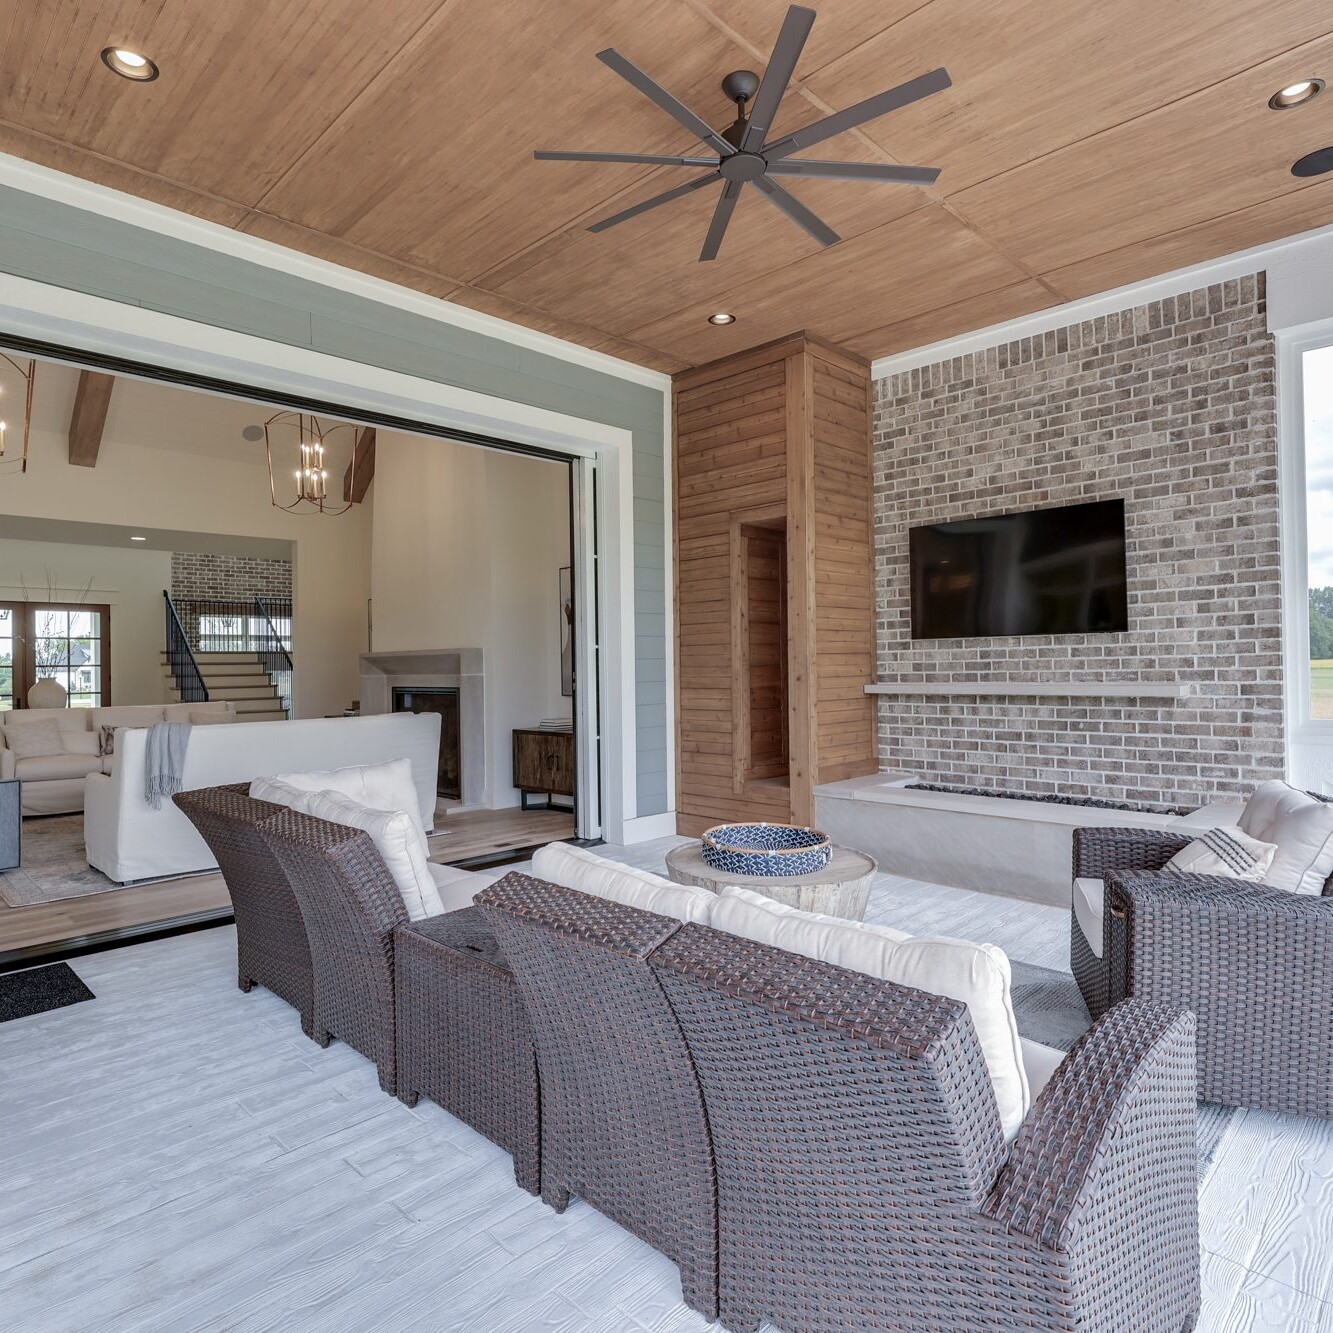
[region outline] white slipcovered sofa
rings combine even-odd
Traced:
[[[241,782],[284,773],[324,770],[409,758],[425,830],[433,829],[436,809],[440,719],[437,714],[402,714],[198,727],[192,732],[182,775],[184,790]],[[110,774],[90,773],[84,781],[85,839],[88,863],[119,884],[215,869],[217,862],[186,816],[167,799],[154,811],[145,795],[147,729],[120,732],[115,763]]]
[[[112,706],[98,708],[24,709],[0,714],[0,780],[17,778],[22,781],[22,812],[23,816],[77,813],[84,808],[85,778],[89,773],[111,773],[116,755],[101,753],[102,727],[149,727],[157,722],[234,723],[236,719],[235,703],[228,701],[206,703]],[[53,724],[59,737],[59,752],[46,745],[29,746],[14,732],[34,727],[44,730]],[[34,748],[49,752],[20,754]]]

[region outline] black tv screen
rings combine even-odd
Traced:
[[[1124,500],[1120,499],[921,526],[910,530],[912,638],[919,639],[1126,632],[1128,625],[1126,579]]]

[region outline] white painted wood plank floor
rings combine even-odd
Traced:
[[[234,985],[234,931],[225,927],[75,960],[96,1001],[0,1025],[0,1327],[36,1333],[221,1330],[341,1333],[410,1329],[420,1333],[690,1333],[710,1327],[681,1303],[673,1265],[580,1202],[559,1217],[516,1188],[506,1155],[426,1101],[412,1111],[380,1092],[371,1065],[340,1043],[321,1051],[301,1035],[295,1012],[264,990],[242,995]],[[1244,1111],[1234,1119],[1202,1191],[1205,1302],[1200,1331],[1273,1330],[1333,1333],[1333,1124]],[[882,876],[869,915],[910,929],[992,940],[1020,960],[1065,968],[1068,918],[1056,909]],[[654,869],[676,838],[609,852]]]

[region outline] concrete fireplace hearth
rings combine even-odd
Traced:
[[[485,674],[482,649],[426,649],[365,654],[360,657],[360,706],[362,714],[385,714],[394,710],[395,689],[429,690],[454,689],[458,691],[462,807],[485,805],[487,786],[487,749],[485,727]]]

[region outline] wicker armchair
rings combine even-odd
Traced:
[[[409,923],[398,889],[368,833],[284,808],[260,826],[260,834],[283,869],[296,896],[307,930],[315,980],[313,1037],[324,1047],[336,1036],[376,1063],[381,1087],[392,1095],[398,1093],[394,972],[394,930]]]
[[[1232,878],[1163,872],[1166,863],[1190,838],[1140,830],[1082,829],[1075,832],[1074,874],[1106,881],[1101,957],[1097,959],[1076,919],[1071,922],[1071,963],[1092,1014],[1128,995],[1192,1011],[1197,1015],[1199,1095],[1205,1101],[1333,1119],[1333,921],[1333,878],[1325,884],[1323,897],[1300,895]]]
[[[532,1032],[515,979],[482,915],[474,906],[395,928],[394,942],[399,1097],[410,1106],[423,1094],[510,1153],[518,1185],[534,1195],[540,1192],[539,1084]]]
[[[255,983],[265,987],[298,1010],[305,1035],[314,1036],[313,972],[306,930],[298,903],[285,873],[259,832],[260,825],[280,812],[281,807],[249,798],[248,783],[185,791],[173,797],[175,803],[192,822],[215,856],[231,897],[237,930],[238,986],[247,993]]]
[[[560,1212],[574,1193],[677,1263],[686,1302],[711,1320],[717,1313],[717,1242],[716,1188],[710,1137],[694,1065],[679,1026],[646,960],[653,949],[679,926],[677,922],[513,872],[475,899],[514,971],[534,1030],[541,1078],[542,1198]]]
[[[1007,1154],[991,1085],[965,1005],[687,924],[656,947],[649,960],[684,1030],[701,1084],[717,1162],[720,1320],[735,1333],[754,1333],[766,1319],[789,1333],[836,1333],[849,1329],[942,1330],[1090,1330],[1166,1333],[1193,1327],[1199,1301],[1193,1018],[1135,1001],[1118,1006],[1084,1037],[1051,1078]]]

